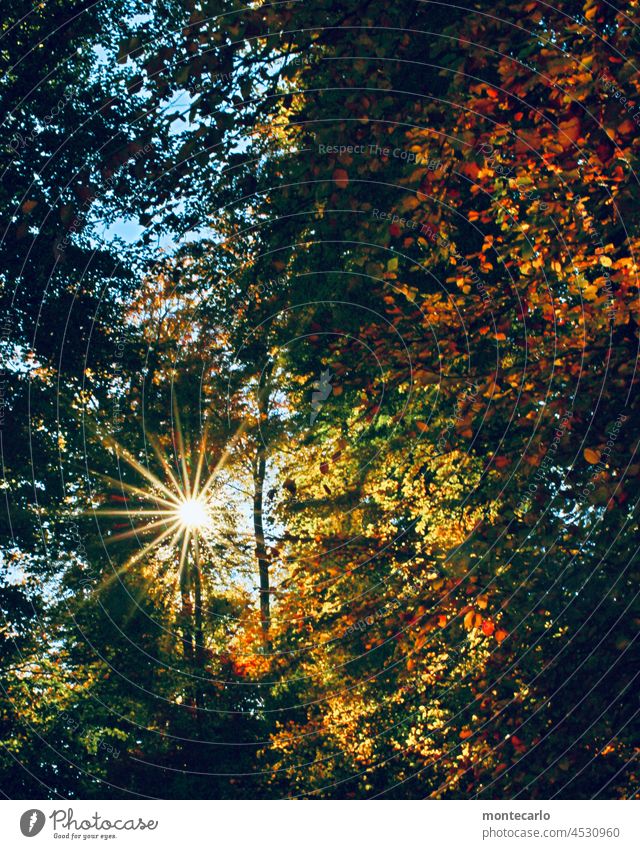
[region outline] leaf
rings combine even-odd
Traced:
[[[348,174],[346,170],[341,168],[337,168],[333,173],[333,180],[337,187],[341,189],[346,189],[349,183],[349,178]]]
[[[571,118],[558,124],[559,132],[559,144],[565,149],[570,148],[577,140],[580,136],[581,132],[581,123],[578,116],[572,116]]]
[[[592,449],[588,448],[584,450],[583,454],[586,461],[591,464],[595,464],[599,463],[601,455],[599,451]]]

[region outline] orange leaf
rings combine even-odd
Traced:
[[[343,169],[339,168],[334,171],[333,176],[333,180],[339,189],[344,189],[348,186],[349,182],[349,177],[347,171]]]
[[[592,449],[588,448],[584,450],[583,454],[586,461],[591,464],[595,464],[599,463],[601,455],[599,451]]]

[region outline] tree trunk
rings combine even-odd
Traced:
[[[184,655],[186,661],[189,666],[193,663],[194,653],[193,638],[191,625],[193,609],[191,595],[189,568],[189,563],[187,562],[183,571],[180,582],[181,604],[181,612],[180,616],[182,631],[182,639]]]
[[[260,609],[262,629],[266,637],[270,624],[270,591],[268,559],[265,542],[263,520],[263,494],[266,463],[263,450],[259,448],[254,465],[254,531],[256,547],[256,557],[258,562],[259,574]]]
[[[269,394],[270,390],[269,381],[271,374],[271,366],[266,366],[262,372],[258,388],[258,413],[261,427],[257,435],[258,443],[253,468],[254,498],[254,532],[259,575],[260,615],[265,644],[268,642],[268,635],[270,624],[270,596],[269,565],[264,533],[263,513],[264,493],[264,485],[266,470],[266,449],[264,443],[260,441],[264,437],[268,415]]]
[[[204,672],[204,641],[202,617],[202,585],[199,561],[198,544],[196,540],[196,561],[192,565],[192,569],[194,593],[194,675],[196,676],[194,680],[195,702],[197,708],[204,706],[204,699],[200,677]],[[200,718],[200,713],[198,713],[198,721]]]

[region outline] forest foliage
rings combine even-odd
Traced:
[[[1,350],[2,547],[0,557],[0,785],[7,797],[128,798],[549,798],[634,797],[638,787],[638,399],[637,395],[640,99],[638,3],[505,1],[473,5],[345,0],[240,4],[234,0],[169,0],[152,8],[138,1],[14,3],[2,21]],[[158,506],[167,493],[206,481],[211,516],[202,532],[168,531]]]

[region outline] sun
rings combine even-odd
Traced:
[[[112,579],[127,571],[161,546],[168,551],[175,551],[178,556],[177,570],[181,582],[189,580],[191,558],[197,573],[200,568],[201,545],[209,548],[218,532],[219,509],[223,504],[219,491],[219,476],[229,459],[235,441],[243,435],[246,424],[240,426],[228,449],[221,453],[210,468],[207,463],[207,429],[206,424],[199,440],[199,449],[192,452],[185,450],[178,407],[176,402],[174,413],[176,429],[174,447],[176,466],[174,466],[158,438],[147,432],[146,437],[164,473],[159,476],[139,460],[110,434],[100,435],[103,444],[114,452],[119,464],[121,459],[143,479],[141,486],[125,482],[121,476],[114,478],[101,472],[96,474],[114,491],[113,496],[126,505],[116,509],[92,506],[87,512],[97,517],[112,517],[124,520],[130,525],[129,530],[109,534],[107,542],[116,543],[133,538],[141,542],[139,546],[116,572]],[[140,539],[148,535],[150,539],[146,543]]]
[[[149,442],[166,475],[164,481],[145,466],[111,436],[102,437],[105,445],[110,448],[146,481],[146,486],[136,486],[103,474],[99,476],[122,493],[117,498],[127,500],[126,507],[118,509],[99,509],[94,511],[96,515],[117,517],[136,522],[129,530],[108,536],[111,543],[149,534],[153,536],[151,540],[134,552],[118,572],[124,572],[162,544],[179,552],[179,574],[184,576],[189,552],[192,551],[199,569],[200,543],[209,539],[215,524],[215,501],[213,493],[217,476],[224,463],[224,457],[219,460],[205,481],[202,476],[206,460],[206,430],[202,437],[199,451],[193,459],[195,468],[189,468],[177,411],[177,445],[179,471],[175,471],[156,438],[147,433]],[[128,503],[130,499],[138,502],[139,506]]]
[[[184,528],[192,531],[205,529],[210,523],[210,517],[207,502],[201,498],[185,498],[179,505],[176,511],[177,519]]]

